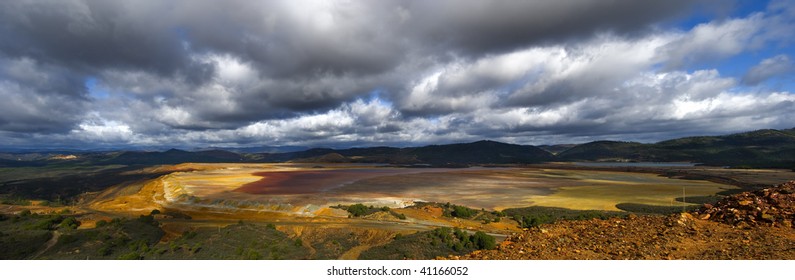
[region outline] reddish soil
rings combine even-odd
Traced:
[[[477,251],[463,256],[449,256],[450,259],[522,259],[545,260],[588,260],[631,259],[650,260],[683,259],[687,260],[772,259],[795,260],[795,231],[789,228],[761,227],[742,229],[721,223],[705,220],[699,220],[688,214],[667,217],[653,216],[619,219],[579,221],[564,221],[551,225],[546,225],[512,236],[502,243],[494,250]]]
[[[322,170],[278,171],[253,173],[253,175],[264,177],[261,180],[246,184],[233,191],[254,194],[278,194],[282,195],[297,194],[309,194],[321,192],[353,182],[364,179],[388,175],[418,172],[414,170],[390,169],[379,170],[368,169],[342,169],[338,170]]]

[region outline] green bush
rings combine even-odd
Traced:
[[[131,253],[124,254],[118,257],[119,260],[137,260],[142,259],[142,257],[139,253],[135,252],[129,252]]]
[[[358,204],[351,205],[347,207],[347,211],[354,217],[365,216],[368,212],[368,207],[360,203]]]
[[[78,240],[78,238],[76,235],[72,234],[66,234],[59,237],[58,242],[64,244],[72,243]]]
[[[188,231],[183,232],[182,238],[188,240],[193,239],[197,234],[197,232],[196,231],[192,231],[188,230]]]
[[[102,247],[97,251],[100,256],[107,256],[111,254],[112,253],[112,249],[111,246],[107,245],[106,245]]]
[[[494,237],[487,234],[481,231],[477,231],[474,235],[471,236],[471,242],[479,249],[494,249],[496,246],[496,241]]]
[[[69,217],[65,219],[59,224],[59,228],[64,229],[75,229],[80,226],[80,222],[78,221],[73,217]]]
[[[453,207],[453,211],[451,212],[451,216],[461,218],[468,218],[474,215],[475,214],[473,210],[464,206],[454,205]]]

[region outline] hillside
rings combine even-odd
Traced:
[[[105,161],[106,164],[175,164],[189,162],[201,162],[205,163],[220,162],[239,162],[244,160],[244,157],[236,153],[220,150],[201,151],[197,152],[191,152],[175,149],[171,149],[164,152],[124,152],[115,157]]]
[[[548,152],[534,146],[509,144],[492,141],[480,141],[471,143],[440,145],[433,145],[421,147],[403,148],[382,147],[364,148],[355,148],[338,150],[330,149],[312,149],[300,152],[273,154],[260,154],[255,157],[262,162],[280,162],[284,161],[303,162],[321,162],[325,159],[331,159],[336,162],[379,163],[402,164],[460,165],[475,164],[537,163],[551,160],[555,157]]]
[[[664,259],[795,259],[795,233],[792,222],[795,211],[795,180],[771,188],[738,194],[725,198],[714,205],[706,204],[702,208],[691,213],[684,213],[667,216],[630,216],[626,218],[596,219],[580,221],[560,221],[550,225],[544,225],[510,237],[494,250],[476,251],[466,255],[447,257],[453,259]]]
[[[749,132],[720,136],[712,136],[690,137],[668,140],[652,144],[646,144],[631,142],[599,141],[578,145],[557,155],[558,160],[571,161],[638,161],[671,162],[679,161],[696,162],[716,166],[741,166],[765,168],[791,168],[795,166],[795,129],[779,130],[766,129]]]
[[[757,168],[795,168],[795,128],[782,130],[767,129],[721,136],[710,136],[688,137],[663,141],[651,144],[615,141],[598,141],[577,145],[568,144],[536,146],[510,144],[492,141],[401,148],[391,147],[372,147],[343,149],[315,148],[301,151],[269,153],[240,153],[224,150],[187,151],[175,149],[162,152],[126,151],[102,152],[50,152],[0,153],[0,167],[30,167],[50,165],[143,165],[174,164],[190,162],[201,163],[241,162],[256,163],[296,162],[315,163],[373,163],[411,165],[462,166],[482,164],[515,164],[538,163],[550,161],[628,161],[651,162],[693,162],[716,166],[750,167]]]

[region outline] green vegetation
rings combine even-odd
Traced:
[[[163,244],[159,244],[140,256],[145,259],[238,259],[242,260],[267,259],[306,259],[310,257],[310,252],[299,238],[291,239],[284,233],[279,231],[271,224],[263,225],[245,222],[241,222],[220,228],[200,228],[186,232],[179,238]]]
[[[42,205],[49,206],[70,205],[79,200],[79,196],[89,192],[101,191],[111,186],[144,179],[153,179],[166,173],[150,173],[128,172],[141,167],[129,167],[118,165],[100,165],[94,166],[89,163],[47,163],[46,165],[31,167],[0,167],[0,194],[6,196],[2,199],[3,203],[16,204],[31,200],[45,200]]]
[[[396,217],[402,220],[407,218],[404,214],[397,213],[393,211],[388,207],[384,206],[385,207],[376,208],[372,206],[366,206],[360,203],[346,206],[342,205],[332,206],[331,208],[343,209],[349,212],[350,217],[361,217],[370,215],[374,213],[381,212],[387,212]]]
[[[695,205],[691,204],[683,206],[667,206],[651,205],[635,203],[622,203],[614,205],[619,209],[639,214],[654,214],[665,215],[690,211],[698,209],[702,205]]]
[[[31,205],[31,201],[29,200],[17,197],[4,197],[0,199],[0,204],[12,205],[27,206]]]
[[[487,211],[484,209],[479,210],[459,205],[452,204],[448,202],[443,204],[430,202],[417,202],[411,207],[416,208],[421,208],[426,206],[439,207],[443,209],[443,216],[447,217],[471,220],[478,220],[485,224],[492,222],[499,222],[500,218],[505,216],[505,213],[498,211]]]
[[[151,252],[164,234],[156,222],[147,218],[129,219],[116,218],[108,222],[97,223],[97,227],[93,229],[75,230],[61,236],[56,245],[43,254],[40,258],[65,259],[120,259],[124,260],[141,259],[147,254]]]
[[[450,214],[450,216],[460,218],[466,219],[472,217],[476,212],[475,210],[462,206],[457,205],[453,205],[452,210],[453,211],[445,212]]]
[[[376,211],[367,211],[369,210],[373,210],[372,206],[369,208],[366,206],[362,204],[355,204],[347,207],[346,210],[354,217],[358,217],[368,215],[375,212]]]
[[[58,228],[67,230],[69,229],[73,230],[77,228],[80,224],[79,220],[78,222],[74,217],[69,217],[63,220],[60,223]]]
[[[0,215],[0,249],[0,259],[23,259],[27,258],[42,248],[44,245],[53,235],[52,231],[62,218],[57,218],[53,215],[45,215],[33,214],[27,210],[17,215]]]
[[[592,210],[574,210],[563,208],[535,206],[530,207],[505,209],[503,212],[519,223],[521,227],[526,228],[537,227],[543,224],[553,223],[558,220],[587,220],[596,218],[601,219],[606,219],[612,217],[624,217],[629,214],[625,212]]]
[[[396,235],[392,242],[385,245],[374,247],[362,252],[359,259],[430,259],[440,256],[444,256],[452,254],[465,254],[475,250],[488,249],[492,249],[496,247],[496,242],[495,238],[483,232],[479,231],[471,235],[461,229],[442,227],[431,231],[421,232],[409,235]]]

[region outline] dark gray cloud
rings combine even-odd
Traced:
[[[12,132],[30,132],[51,133],[66,132],[70,130],[82,119],[83,110],[89,106],[82,77],[66,68],[58,66],[43,64],[38,61],[28,58],[7,58],[0,56],[0,111],[0,130]]]
[[[506,1],[448,1],[411,1],[399,9],[405,13],[407,33],[416,33],[423,41],[436,42],[437,47],[447,50],[457,50],[478,58],[484,53],[499,53],[516,50],[534,44],[558,43],[562,41],[578,41],[589,38],[601,32],[609,32],[625,35],[636,35],[648,30],[653,24],[671,17],[681,15],[694,5],[694,1]]]
[[[756,85],[769,79],[774,77],[791,73],[795,70],[793,67],[793,63],[789,56],[785,55],[780,55],[763,60],[757,65],[748,70],[748,72],[743,76],[742,81],[747,84],[752,85]]]
[[[455,142],[486,138],[522,143],[546,142],[567,137],[582,140],[601,135],[616,137],[639,133],[646,139],[695,131],[733,131],[738,128],[781,127],[792,114],[785,108],[795,100],[791,93],[760,90],[751,94],[737,90],[739,77],[729,77],[709,68],[684,71],[686,67],[726,58],[770,44],[790,44],[783,34],[793,25],[791,9],[774,2],[768,10],[738,18],[720,18],[686,30],[665,27],[673,20],[689,17],[695,7],[707,10],[701,1],[380,1],[115,1],[65,0],[61,1],[2,1],[0,10],[0,98],[9,101],[0,104],[0,137],[10,143],[90,143],[98,145],[153,146],[251,145],[341,145]],[[746,84],[755,84],[785,72],[781,62],[783,55],[763,61],[741,80]]]
[[[116,68],[141,69],[162,74],[170,74],[180,69],[186,69],[187,57],[174,30],[175,26],[170,26],[168,8],[143,1],[133,3],[122,1],[3,1],[0,7],[0,23],[3,27],[1,32],[3,39],[0,43],[0,50],[9,57],[33,57],[42,62],[61,65],[73,69],[93,69]]]

